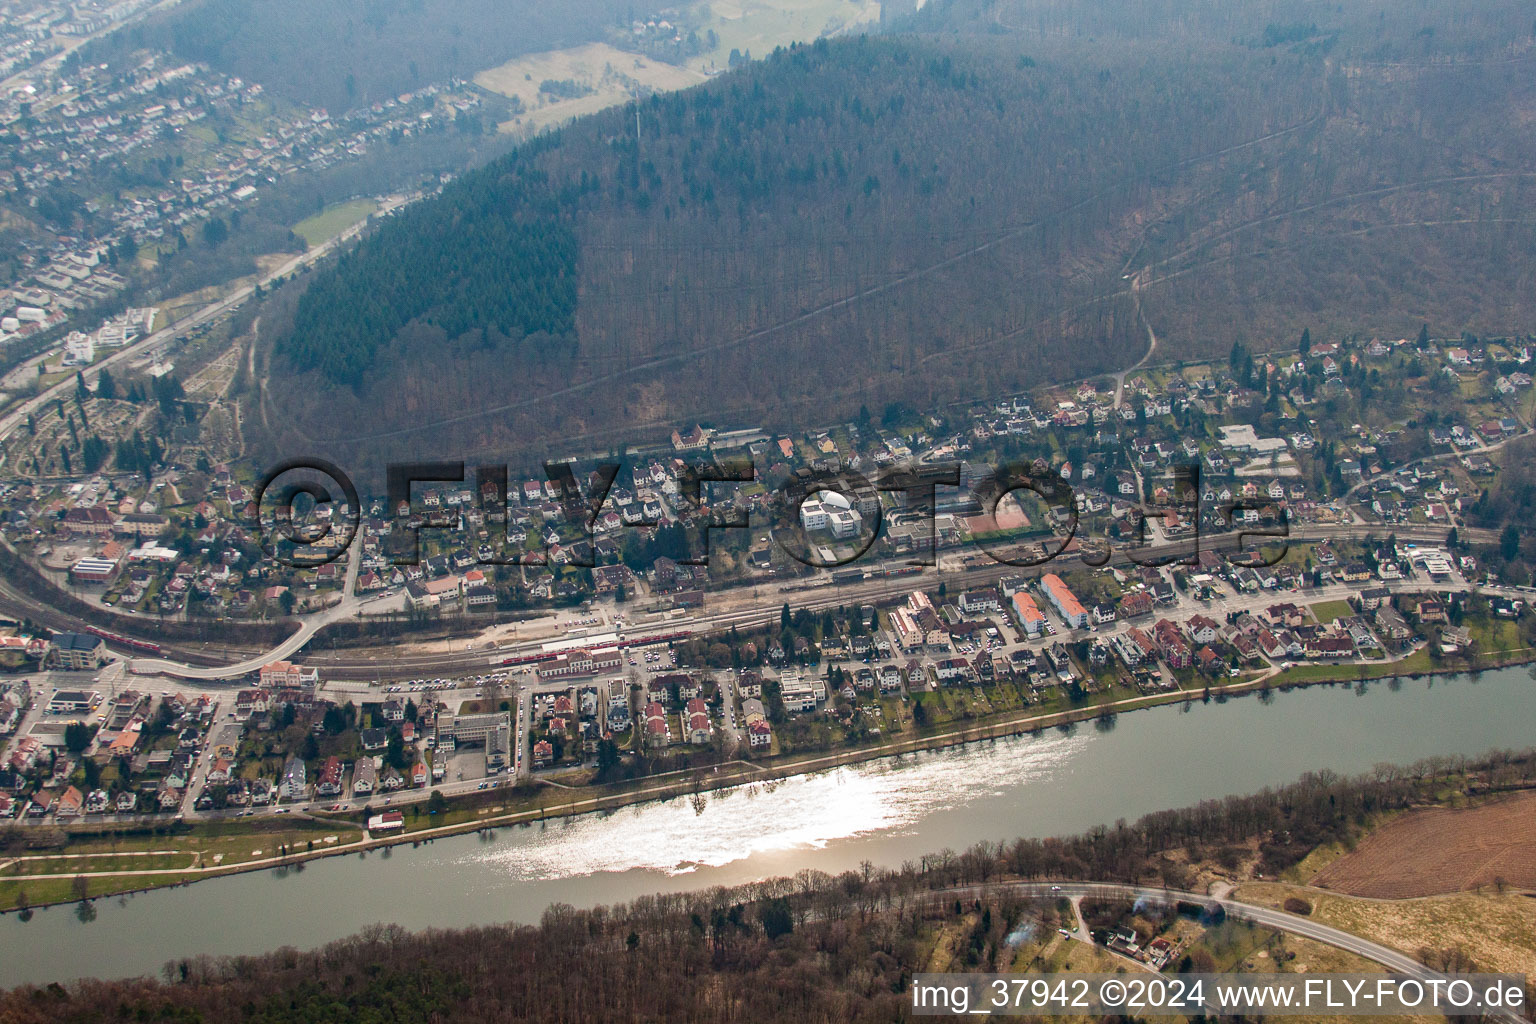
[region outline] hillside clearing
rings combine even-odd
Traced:
[[[502,132],[536,132],[586,114],[590,114],[650,92],[665,92],[692,86],[704,80],[705,75],[597,42],[584,46],[529,55],[483,71],[474,76],[475,85],[522,103],[524,113],[498,125]],[[546,82],[571,83],[587,94],[565,98],[540,88]]]

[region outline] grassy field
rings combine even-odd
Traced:
[[[1480,654],[1498,655],[1507,652],[1519,653],[1526,649],[1522,640],[1518,623],[1502,619],[1484,618],[1471,621],[1467,623],[1473,638],[1474,650]]]
[[[1415,811],[1371,832],[1354,850],[1321,870],[1312,880],[1312,884],[1358,896],[1382,899],[1401,899],[1504,885],[1527,889],[1536,887],[1536,793],[1527,792],[1472,808],[1456,809],[1437,807]]]
[[[1407,900],[1367,900],[1303,889],[1279,883],[1258,882],[1241,885],[1234,895],[1240,900],[1279,908],[1287,896],[1300,895],[1314,906],[1311,918],[1394,947],[1412,956],[1425,946],[1441,949],[1461,946],[1481,970],[1536,974],[1536,901],[1519,892],[1464,893]]]
[[[337,235],[368,217],[379,207],[373,199],[355,199],[333,205],[295,225],[294,232],[302,238],[308,246],[313,247]]]
[[[667,92],[703,82],[703,74],[614,48],[606,44],[594,43],[575,48],[527,55],[474,75],[474,83],[482,88],[521,102],[525,111],[499,126],[503,132],[537,131],[626,101],[644,91]],[[547,80],[574,82],[590,90],[587,95],[561,100],[540,90],[541,83]]]
[[[1286,683],[1312,683],[1316,682],[1366,680],[1394,676],[1403,676],[1434,671],[1438,667],[1427,649],[1416,651],[1401,660],[1371,663],[1312,664],[1295,666],[1285,670],[1273,680],[1276,686]]]
[[[689,61],[691,66],[701,69],[724,69],[731,49],[750,51],[754,58],[766,57],[776,46],[786,46],[794,42],[808,42],[858,25],[878,22],[880,8],[877,3],[846,0],[715,0],[708,5],[709,16],[698,28],[701,35],[708,29],[715,30],[719,43],[718,47]]]
[[[0,879],[0,908],[13,909],[21,905],[23,894],[29,906],[67,902],[81,898],[81,892],[73,878],[36,879],[24,878]],[[86,878],[84,894],[88,899],[135,890],[173,885],[185,880],[190,876],[172,873],[160,875],[120,876],[98,876]]]
[[[1354,611],[1347,601],[1342,600],[1320,602],[1310,607],[1313,613],[1320,622],[1329,623],[1341,618],[1353,615]]]
[[[1037,940],[1022,945],[1015,957],[1015,970],[1033,973],[1089,972],[1096,973],[1120,973],[1126,970],[1127,964],[1104,949],[1063,937],[1053,931],[1040,936]]]
[[[341,849],[365,837],[353,823],[294,819],[209,822],[174,834],[96,835],[74,837],[66,849],[0,857],[0,911],[16,908],[23,893],[30,905],[78,899],[73,875],[91,873],[87,892],[92,897],[163,885],[204,877],[204,871],[236,868],[279,856],[284,849],[297,855]],[[122,872],[155,872],[151,874],[126,874]],[[59,878],[40,878],[45,875],[63,875]]]
[[[19,859],[0,865],[0,876],[13,877],[58,874],[137,871],[173,871],[193,867],[196,859],[195,853],[152,853],[116,855],[64,855]]]
[[[337,825],[298,818],[233,819],[199,824],[171,835],[88,836],[75,839],[64,852],[74,854],[93,853],[138,853],[187,850],[201,852],[206,856],[219,853],[234,854],[247,847],[275,847],[279,845],[303,845],[312,839],[318,840],[337,831]]]
[[[524,112],[499,125],[503,132],[535,132],[625,101],[645,91],[665,92],[699,84],[707,74],[725,70],[731,50],[750,51],[755,58],[765,57],[777,47],[818,38],[878,22],[880,6],[872,0],[716,0],[706,6],[707,16],[696,26],[700,36],[713,29],[719,46],[688,60],[685,68],[599,43],[526,55],[474,75],[475,85],[523,103]],[[560,100],[540,91],[539,86],[545,79],[574,81],[592,90],[587,95]]]

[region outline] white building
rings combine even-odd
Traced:
[[[815,711],[817,703],[817,690],[813,684],[791,677],[785,677],[780,679],[780,695],[786,710],[791,713]]]
[[[809,498],[800,505],[801,525],[808,531],[830,530],[835,538],[844,539],[855,537],[859,533],[862,523],[861,515],[851,507],[851,503],[847,497],[837,492],[823,491],[818,493],[818,497]]]
[[[814,500],[808,500],[800,506],[801,523],[804,529],[812,532],[826,529],[829,524],[829,517],[825,506],[822,502]]]
[[[64,346],[64,365],[88,365],[94,360],[95,350],[95,342],[91,336],[78,332],[71,332],[66,338]]]
[[[291,757],[285,765],[282,780],[283,795],[290,800],[302,800],[307,794],[306,769],[304,761],[296,757]]]

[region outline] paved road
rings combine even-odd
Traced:
[[[961,886],[952,890],[959,894],[972,893],[979,895],[998,888],[1020,888],[1035,895],[1079,900],[1084,897],[1121,897],[1167,902],[1177,900],[1193,902],[1213,909],[1220,906],[1230,916],[1245,919],[1255,924],[1317,941],[1357,955],[1386,967],[1389,971],[1422,981],[1445,977],[1405,954],[1382,944],[1311,919],[1254,904],[1179,890],[1092,882],[1062,882],[1055,885],[1039,884],[1023,885],[1000,883],[983,886]],[[1517,1014],[1508,1011],[1494,1016],[1511,1024],[1529,1024]]]
[[[313,263],[359,234],[370,221],[366,219],[342,233],[286,261],[256,284],[239,287],[176,324],[163,328],[82,370],[89,385],[94,382],[102,369],[115,366],[204,323],[208,322],[237,307],[253,294],[256,287],[266,286],[308,264]],[[8,439],[11,433],[24,423],[28,415],[55,398],[72,394],[76,384],[75,378],[70,376],[16,407],[12,412],[0,418],[0,442]],[[408,196],[390,196],[382,203],[378,213],[387,213],[410,201]]]
[[[221,680],[236,679],[256,671],[269,662],[287,659],[306,646],[318,631],[328,625],[351,618],[371,599],[360,597],[354,592],[361,561],[362,544],[354,544],[350,551],[342,599],[330,608],[306,618],[299,629],[275,647],[255,657],[224,666],[192,666],[161,658],[136,658],[131,661],[131,670],[137,674],[164,674],[191,680]]]
[[[1531,436],[1536,430],[1529,428],[1521,432],[1492,443],[1481,443],[1471,448],[1435,453],[1412,460],[1394,468],[1392,473],[1447,459],[1456,459],[1478,454],[1487,454],[1498,450],[1514,441]],[[1385,475],[1379,474],[1363,480],[1351,487],[1339,500],[1346,502],[1353,500],[1356,494],[1362,490],[1390,479]],[[1483,531],[1491,535],[1494,531]]]
[[[0,82],[0,89],[8,93],[13,88],[52,72],[72,53],[87,43],[143,20],[152,15],[176,6],[185,0],[163,0],[159,3],[146,8],[123,20],[115,22],[95,32],[80,36],[55,36],[64,41],[62,49],[25,68],[19,69]],[[4,123],[9,124],[20,118],[15,118]]]
[[[1135,308],[1136,318],[1145,328],[1149,344],[1147,350],[1135,364],[1114,374],[1115,387],[1113,408],[1118,411],[1123,405],[1124,383],[1127,375],[1145,366],[1155,353],[1158,345],[1158,339],[1149,321],[1145,316],[1141,306],[1140,295],[1145,283],[1144,275],[1139,271],[1131,276],[1130,294]],[[1140,475],[1139,468],[1136,472],[1138,487],[1140,488]]]
[[[734,673],[723,673],[720,677],[723,713],[720,725],[726,740],[726,751],[733,754],[743,747],[743,739],[738,724],[736,710],[739,705],[736,694],[737,681]]]

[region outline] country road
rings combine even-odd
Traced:
[[[1188,901],[1213,909],[1220,907],[1229,915],[1254,924],[1323,943],[1377,963],[1394,973],[1425,982],[1446,977],[1411,957],[1391,947],[1311,919],[1258,905],[1180,890],[1099,882],[1062,882],[1053,884],[1025,884],[1001,882],[978,886],[960,886],[938,891],[979,896],[1000,888],[1008,888],[1038,896],[1067,898],[1074,901],[1086,897],[1141,899],[1163,902]],[[1512,1010],[1491,1016],[1508,1024],[1528,1024],[1527,1019]]]
[[[1123,405],[1124,383],[1127,375],[1147,365],[1154,355],[1158,346],[1158,339],[1153,328],[1143,312],[1140,300],[1140,293],[1144,287],[1145,279],[1139,270],[1131,278],[1130,292],[1133,302],[1137,321],[1144,326],[1148,339],[1148,348],[1136,363],[1114,374],[1115,387],[1113,408],[1118,411]],[[1140,482],[1138,470],[1138,487]]]

